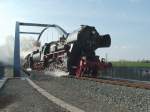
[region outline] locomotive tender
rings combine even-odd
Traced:
[[[69,72],[70,75],[74,75],[78,77],[80,77],[84,75],[85,74],[89,74],[93,76],[94,78],[97,74],[98,69],[99,70],[103,70],[111,67],[111,63],[108,63],[104,61],[104,59],[99,60],[99,56],[96,56],[95,51],[96,49],[106,47],[110,47],[111,43],[111,39],[109,34],[104,35],[100,35],[96,30],[95,27],[85,25],[81,25],[81,27],[73,32],[68,34],[65,38],[65,36],[60,37],[59,40],[47,43],[39,49],[36,50],[26,56],[25,61],[24,67],[27,68],[35,69],[36,70],[47,69],[51,71],[58,69],[68,72]]]

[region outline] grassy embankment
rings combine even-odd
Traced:
[[[112,64],[114,67],[150,67],[150,63],[144,62],[130,61],[113,61]]]

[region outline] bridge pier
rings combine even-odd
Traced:
[[[19,31],[20,33],[19,29],[20,30],[19,26],[19,22],[16,22],[15,35],[14,49],[14,67],[13,65],[14,69],[14,77],[20,77],[21,76],[20,71],[21,66],[20,65],[20,36]]]

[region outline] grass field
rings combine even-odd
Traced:
[[[114,67],[150,67],[150,63],[143,62],[129,61],[113,61],[112,64]]]

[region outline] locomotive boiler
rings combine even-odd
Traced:
[[[25,64],[24,65],[25,68],[29,68],[39,70],[47,69],[51,71],[58,69],[67,72],[71,75],[76,75],[74,76],[80,77],[85,75],[90,75],[94,77],[96,76],[98,71],[107,69],[111,67],[111,63],[105,62],[104,59],[100,59],[95,53],[95,49],[106,47],[110,47],[111,43],[111,39],[109,34],[101,35],[99,34],[95,28],[95,27],[85,25],[81,25],[81,27],[71,33],[68,33],[68,35],[60,37],[59,40],[46,43],[39,49],[38,49],[27,55]]]

